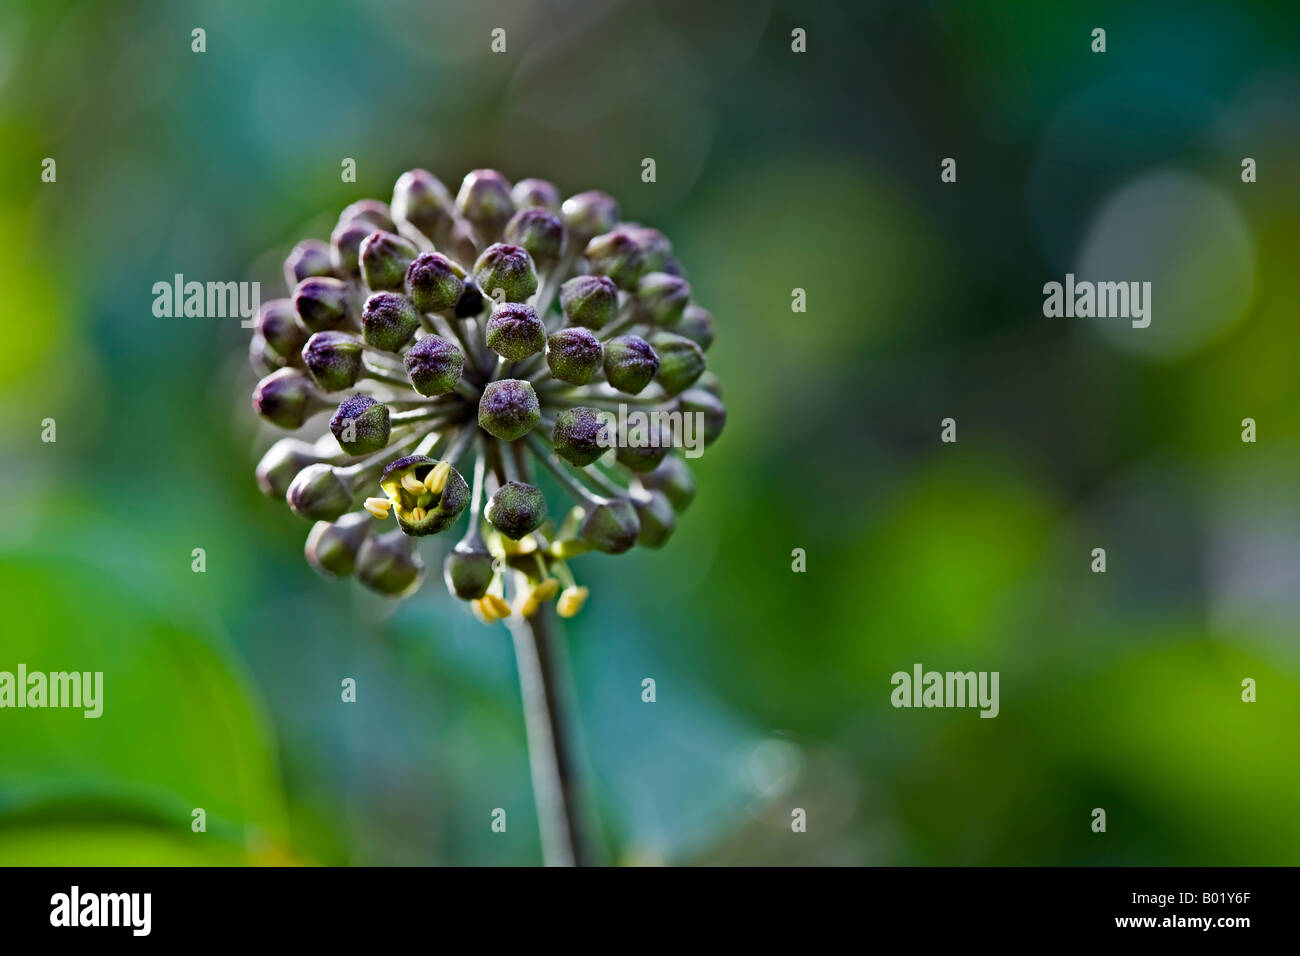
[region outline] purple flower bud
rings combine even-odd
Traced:
[[[546,355],[548,366],[553,377],[565,383],[580,386],[589,383],[597,370],[601,368],[603,361],[603,350],[600,342],[589,329],[574,326],[562,329],[552,334],[546,341]]]
[[[610,340],[604,347],[604,366],[606,377],[610,385],[619,390],[634,395],[642,391],[659,370],[659,359],[648,342],[636,335],[623,335]]]
[[[463,181],[456,198],[456,208],[475,228],[484,239],[490,241],[496,238],[514,211],[510,182],[499,172],[487,169],[471,171]]]
[[[307,332],[299,322],[292,301],[288,299],[273,299],[262,304],[257,315],[256,324],[257,332],[265,339],[267,346],[283,359],[285,364],[297,365],[301,363],[301,351],[307,340]]]
[[[575,242],[585,243],[595,236],[607,232],[617,224],[619,217],[618,203],[608,194],[597,190],[591,190],[575,195],[564,201],[561,209],[567,229]]]
[[[638,305],[646,316],[655,324],[665,326],[674,326],[681,318],[684,310],[689,302],[691,293],[689,284],[682,278],[663,272],[648,272],[638,280],[636,294]]]
[[[476,286],[494,299],[510,302],[524,302],[537,290],[538,282],[532,259],[523,247],[495,242],[480,255],[474,265],[473,272]]]
[[[664,234],[658,230],[636,224],[624,224],[620,227],[627,233],[642,251],[645,270],[649,272],[661,271],[676,275],[679,273],[672,255],[672,245]]]
[[[355,337],[346,333],[334,331],[313,333],[302,351],[301,356],[314,381],[326,392],[333,392],[352,387],[360,376],[362,369],[362,345]]]
[[[389,409],[369,396],[357,394],[341,402],[329,424],[330,430],[345,452],[351,455],[364,455],[380,450],[388,444],[390,433]]]
[[[286,259],[284,265],[284,272],[287,288],[293,290],[303,279],[314,276],[332,276],[332,265],[329,245],[316,239],[307,239],[298,243]]]
[[[513,361],[519,361],[542,350],[546,344],[545,327],[532,307],[521,303],[507,302],[495,306],[486,328],[486,345],[504,358]]]
[[[592,267],[593,272],[609,276],[619,288],[630,290],[635,289],[638,280],[645,271],[644,254],[641,248],[627,232],[621,229],[615,229],[592,238],[586,245],[585,255]]]
[[[527,178],[515,183],[511,194],[515,209],[520,210],[532,207],[542,207],[556,213],[561,209],[561,195],[557,187],[551,182],[536,178]]]
[[[556,214],[540,205],[519,210],[506,225],[504,235],[506,242],[519,246],[526,250],[535,263],[547,265],[557,262],[563,249],[565,237],[564,226]]]
[[[372,521],[371,517],[362,511],[342,515],[336,522],[319,521],[315,524],[308,536],[304,549],[307,560],[318,572],[327,577],[340,577],[352,574],[359,550],[369,534]]]
[[[377,349],[397,353],[411,340],[420,324],[419,314],[410,300],[403,295],[391,292],[380,292],[369,297],[365,303],[362,312],[363,335],[366,343]]]
[[[561,286],[559,296],[562,310],[571,324],[599,330],[611,319],[618,300],[617,288],[612,280],[602,275],[582,275],[570,279]]]
[[[714,340],[715,334],[713,317],[709,311],[695,304],[690,304],[685,308],[681,320],[674,326],[674,331],[691,339],[697,343],[703,351],[707,352]]]
[[[573,407],[562,410],[557,414],[552,436],[552,444],[558,456],[578,467],[584,467],[593,463],[613,444],[611,432],[606,416],[596,409],[587,407]]]
[[[301,281],[292,294],[294,308],[302,324],[308,332],[313,332],[338,329],[348,325],[349,292],[346,283],[337,279],[326,277],[310,277]]]
[[[256,468],[255,475],[260,490],[268,497],[283,499],[294,477],[306,466],[324,461],[313,445],[295,438],[283,438],[274,443],[263,456]]]
[[[668,395],[675,395],[692,386],[704,371],[706,362],[703,351],[695,342],[684,336],[669,332],[658,332],[651,337],[650,341],[660,363],[656,379]]]
[[[253,406],[261,417],[274,424],[287,430],[299,428],[310,415],[324,407],[324,402],[305,375],[297,369],[283,368],[272,373],[261,380],[253,392]]]
[[[409,241],[391,232],[373,232],[364,239],[359,248],[359,259],[362,278],[371,290],[402,290],[407,270],[417,254],[417,250]]]
[[[381,201],[373,199],[361,199],[350,204],[340,213],[339,223],[357,222],[369,224],[372,228],[367,232],[381,231],[396,232],[396,226],[391,216],[391,209]]]
[[[478,416],[479,425],[491,435],[505,441],[514,441],[531,431],[540,421],[540,404],[531,384],[527,380],[506,379],[488,383],[479,401]]]
[[[579,530],[579,537],[594,548],[605,553],[615,554],[627,551],[636,543],[640,528],[638,516],[630,501],[626,498],[615,498],[599,505],[589,506]]]
[[[498,531],[516,541],[540,527],[546,516],[546,502],[540,489],[533,485],[517,481],[508,481],[497,489],[489,501],[485,510],[485,517]]]
[[[352,497],[351,488],[331,465],[321,463],[307,466],[292,481],[286,493],[286,501],[296,514],[309,519],[321,521],[335,521],[350,509]]]
[[[259,376],[265,376],[278,369],[285,367],[287,363],[275,350],[271,349],[266,340],[260,333],[254,332],[249,341],[248,356],[250,365]]]
[[[394,218],[412,225],[431,241],[439,241],[449,231],[453,217],[452,199],[444,184],[434,174],[422,169],[413,169],[401,174],[395,184],[391,210]]]
[[[330,236],[331,264],[336,275],[344,277],[356,277],[360,275],[359,253],[361,244],[365,238],[377,230],[376,224],[363,220],[347,220],[339,222]]]
[[[432,333],[417,341],[405,354],[405,366],[414,388],[422,395],[433,397],[451,392],[462,375],[466,357],[458,346]]]
[[[440,253],[425,253],[418,256],[408,268],[405,279],[407,292],[416,308],[422,313],[441,313],[455,308],[463,295],[465,284],[465,273],[459,265]]]

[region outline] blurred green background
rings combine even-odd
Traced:
[[[0,711],[0,864],[531,864],[540,860],[514,666],[505,628],[483,628],[435,580],[401,607],[315,575],[300,557],[307,524],[257,493],[251,469],[273,436],[254,419],[239,321],[153,317],[155,281],[261,279],[264,299],[280,294],[279,263],[297,238],[323,235],[348,201],[389,195],[398,172],[422,165],[452,184],[476,166],[614,193],[626,216],[667,231],[719,330],[709,362],[726,383],[729,429],[695,468],[701,491],[666,550],[576,563],[594,595],[567,631],[602,861],[677,864],[1294,864],[1300,861],[1300,325],[1300,36],[1287,4],[989,3],[152,2],[10,2],[0,9],[0,275],[5,340],[0,352],[0,669],[104,670],[105,717],[55,710]],[[1042,283],[1085,271],[1154,282],[1153,326],[1042,317]],[[891,708],[889,676],[913,665],[1001,672],[1001,715]],[[958,183],[939,183],[940,159],[958,159]],[[958,420],[958,444],[938,442],[943,417]],[[339,703],[341,678],[358,680],[358,703]],[[1092,548],[1107,548],[1108,573],[1089,572]],[[1242,157],[1257,159],[1259,183],[1240,182]],[[492,28],[507,29],[507,53],[489,53]],[[1107,809],[1108,833],[1090,832],[1092,807]],[[1240,702],[1241,678],[1258,681],[1258,703]],[[808,811],[808,833],[790,832],[792,807]],[[357,159],[358,183],[340,182],[342,158]],[[658,182],[641,183],[641,158],[656,158]],[[807,290],[807,314],[791,314],[792,288]],[[658,703],[641,703],[642,678],[656,678]],[[1258,421],[1259,442],[1240,441],[1242,418]],[[193,807],[207,810],[208,833],[190,832]],[[39,181],[45,156],[57,159],[57,184]],[[807,573],[791,573],[791,549],[807,549]],[[207,30],[207,53],[190,52],[192,28]],[[508,810],[506,834],[489,830],[494,807]],[[1108,30],[1104,56],[1088,49],[1096,26]],[[807,30],[807,53],[790,52],[793,28]],[[57,419],[57,443],[40,442],[45,417]],[[194,547],[206,549],[207,573],[190,571]]]

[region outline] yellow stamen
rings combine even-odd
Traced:
[[[410,513],[412,522],[423,522],[427,517],[427,511],[422,507],[416,506]]]
[[[571,618],[580,612],[588,596],[588,589],[584,586],[567,587],[559,596],[557,604],[557,611],[560,616],[566,618]]]
[[[377,497],[369,497],[365,499],[363,506],[366,510],[377,519],[386,519],[392,503],[389,499]]]
[[[519,604],[519,611],[520,615],[527,618],[531,618],[540,610],[541,604],[536,598],[535,591],[527,595]]]
[[[568,540],[559,540],[552,543],[550,550],[555,557],[562,559],[566,559],[578,556],[587,552],[591,548],[584,542],[570,539]]]
[[[493,594],[487,594],[481,599],[486,607],[490,607],[496,618],[505,618],[510,616],[511,610],[510,605],[500,596]]]
[[[412,474],[408,473],[401,478],[401,486],[414,495],[418,495],[424,493],[426,486]]]
[[[554,598],[559,593],[559,582],[554,578],[548,578],[543,581],[533,590],[532,595],[540,602],[545,602]]]
[[[449,462],[443,461],[436,464],[426,477],[424,486],[430,493],[439,494],[444,490],[452,467]]]
[[[483,602],[480,598],[470,601],[471,608],[476,617],[484,624],[488,624],[492,623],[494,619],[488,615],[487,611],[483,608]]]

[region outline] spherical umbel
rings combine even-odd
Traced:
[[[659,359],[651,345],[639,336],[629,334],[612,339],[604,345],[604,370],[609,384],[620,391],[635,395],[644,389],[659,370]]]
[[[417,254],[415,247],[405,239],[393,233],[380,231],[369,234],[362,242],[359,248],[359,261],[362,278],[371,290],[401,290],[403,286],[407,270]]]
[[[388,444],[390,433],[389,408],[367,395],[355,395],[341,403],[329,424],[330,430],[345,452],[351,455],[364,455],[380,450]]]
[[[504,358],[513,361],[519,361],[541,351],[546,345],[545,327],[533,307],[522,303],[507,302],[495,305],[486,330],[486,345]]]
[[[462,600],[475,600],[483,597],[487,592],[495,573],[493,556],[482,544],[471,541],[462,541],[457,544],[447,556],[444,565],[444,578],[449,591]]]
[[[300,282],[294,291],[292,298],[294,308],[305,329],[309,332],[333,330],[345,327],[348,323],[349,292],[346,283],[338,279],[327,277],[309,277]]]
[[[540,489],[533,485],[511,480],[499,487],[489,501],[485,510],[485,518],[500,532],[513,540],[517,540],[534,531],[541,525],[546,516],[546,502]]]
[[[363,336],[367,344],[384,351],[397,353],[411,340],[420,324],[419,315],[411,301],[403,295],[391,292],[380,292],[369,297],[363,306],[362,315]]]
[[[553,333],[546,341],[546,356],[549,370],[554,378],[571,385],[580,386],[588,384],[603,364],[603,347],[594,334],[587,329],[579,327],[568,327]]]
[[[516,379],[504,379],[487,384],[479,401],[478,418],[479,426],[495,437],[505,441],[513,441],[522,437],[534,428],[540,420],[540,403],[530,382]]]
[[[473,274],[476,285],[489,296],[498,301],[524,302],[537,290],[538,282],[533,262],[526,250],[519,246],[502,243],[494,243],[482,252],[474,265]]]
[[[360,376],[363,368],[362,356],[363,350],[362,343],[350,334],[334,331],[326,331],[313,334],[302,350],[301,357],[313,380],[326,392],[338,391],[352,387]]]
[[[559,295],[562,310],[571,324],[599,330],[613,317],[618,300],[618,289],[610,278],[600,275],[585,275],[575,277],[563,283]]]
[[[610,414],[588,407],[575,407],[562,410],[557,416],[552,434],[552,443],[556,454],[577,467],[584,467],[593,463],[614,443],[608,419]]]
[[[442,313],[454,309],[460,300],[465,289],[465,274],[459,265],[440,253],[423,253],[415,258],[408,268],[405,279],[407,292],[416,309],[424,313]]]
[[[453,390],[462,374],[466,357],[457,345],[432,333],[419,340],[406,351],[404,359],[406,370],[415,390],[423,396],[433,397],[445,394]]]

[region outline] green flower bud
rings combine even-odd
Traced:
[[[335,275],[356,277],[360,275],[359,253],[362,242],[379,228],[376,223],[355,219],[340,221],[330,236],[331,262]]]
[[[444,578],[449,591],[462,600],[475,600],[485,595],[494,575],[494,558],[481,544],[461,540],[447,556],[444,566]]]
[[[561,210],[561,195],[557,187],[551,182],[536,178],[526,178],[516,183],[511,192],[513,202],[516,209],[520,210],[532,207],[543,207],[557,213]]]
[[[670,455],[653,471],[639,476],[640,483],[649,489],[663,492],[668,498],[677,512],[684,512],[696,495],[696,487],[693,477],[687,464],[678,456]]]
[[[490,499],[485,510],[485,517],[494,527],[509,538],[517,540],[539,528],[546,516],[546,502],[541,490],[533,485],[517,481],[508,481],[497,489]]]
[[[617,288],[608,276],[594,275],[583,275],[569,279],[560,288],[559,299],[564,313],[571,324],[596,329],[603,327],[613,315],[618,299]]]
[[[352,512],[342,516],[335,522],[320,521],[315,524],[308,536],[304,549],[307,560],[318,572],[329,577],[349,576],[354,570],[359,549],[369,535],[372,519],[363,512]]]
[[[479,289],[472,281],[467,279],[464,284],[464,288],[461,297],[455,307],[454,313],[456,318],[464,319],[478,316],[482,311],[486,300]]]
[[[380,450],[388,444],[390,433],[389,408],[369,396],[357,394],[341,402],[329,424],[330,430],[345,452],[351,455],[364,455]]]
[[[305,467],[323,461],[313,445],[295,438],[283,438],[274,443],[263,456],[256,467],[255,476],[260,490],[268,497],[283,499],[294,477]]]
[[[284,262],[284,272],[287,288],[293,290],[303,279],[314,276],[332,276],[332,265],[329,245],[316,239],[308,239],[298,242]]]
[[[265,376],[278,369],[285,367],[287,363],[283,357],[268,345],[267,341],[261,334],[254,332],[249,341],[248,357],[250,365],[259,376]]]
[[[646,316],[655,324],[665,326],[675,325],[680,319],[690,299],[691,292],[689,284],[682,278],[663,272],[648,272],[638,280],[636,293],[638,305]]]
[[[463,295],[465,274],[459,265],[440,253],[423,253],[413,260],[406,273],[406,289],[416,309],[424,313],[441,313],[455,308]]]
[[[573,196],[565,200],[561,208],[567,230],[577,243],[585,243],[595,236],[609,231],[618,223],[619,211],[616,201],[609,194],[596,190],[591,190]]]
[[[508,302],[495,305],[486,330],[486,345],[504,358],[513,361],[519,361],[542,350],[546,345],[545,327],[534,309],[527,304]]]
[[[300,353],[307,340],[307,333],[298,320],[292,301],[288,299],[274,299],[261,304],[256,320],[256,331],[263,337],[268,347],[284,360],[285,364],[299,365],[301,361]]]
[[[674,507],[666,494],[656,490],[646,491],[645,497],[635,500],[634,505],[640,525],[637,543],[645,547],[658,548],[664,545],[675,529],[676,521]]]
[[[504,293],[504,302],[524,302],[537,290],[538,282],[532,259],[523,247],[495,242],[480,255],[474,265],[473,273],[476,285],[494,299],[499,298],[497,289]]]
[[[291,509],[300,516],[313,520],[334,521],[351,509],[352,493],[349,486],[333,467],[323,462],[306,467],[294,478],[286,492],[286,499]]]
[[[484,390],[478,406],[478,420],[480,427],[495,437],[505,441],[514,441],[531,431],[540,421],[540,403],[530,382],[516,379],[504,379],[488,383]]]
[[[658,230],[636,224],[623,224],[622,228],[628,234],[641,250],[646,272],[663,272],[679,276],[679,270],[672,256],[672,245],[664,234]]]
[[[614,444],[607,414],[590,407],[574,407],[562,410],[557,414],[552,436],[552,444],[557,455],[576,466],[584,467],[596,461],[606,450]]]
[[[376,199],[362,199],[349,204],[340,214],[339,223],[358,222],[370,224],[373,228],[368,232],[382,231],[389,232],[396,232],[396,226],[391,216],[391,211],[388,205]]]
[[[659,370],[659,360],[653,348],[641,337],[634,335],[623,335],[610,340],[604,347],[604,366],[606,377],[610,385],[619,390],[634,395],[642,391]]]
[[[552,334],[546,341],[546,355],[548,366],[553,377],[565,383],[580,386],[589,383],[603,362],[603,350],[600,342],[590,330],[580,327],[567,327]]]
[[[691,339],[698,344],[703,351],[707,352],[714,340],[715,334],[713,317],[709,311],[695,304],[688,304],[685,309],[681,318],[674,327],[674,331]]]
[[[359,549],[355,570],[357,578],[371,590],[384,595],[397,598],[405,597],[417,591],[423,579],[423,563],[415,549],[415,541],[395,528],[392,532],[367,537]]]
[[[344,327],[348,324],[349,294],[345,281],[327,277],[309,277],[300,282],[293,292],[293,306],[304,328],[309,332],[332,330]]]
[[[580,538],[592,547],[605,553],[615,554],[625,552],[635,544],[640,530],[639,520],[632,504],[627,498],[616,498],[588,508],[579,530]]]
[[[456,208],[475,228],[484,239],[490,241],[500,234],[501,230],[514,212],[510,183],[502,174],[494,170],[481,169],[470,172],[464,179],[456,198]]]
[[[657,424],[649,434],[629,435],[626,428],[620,432],[615,455],[616,460],[625,467],[634,472],[641,473],[653,471],[666,458],[671,446],[671,433],[661,424]],[[630,441],[632,437],[636,437],[637,443]]]
[[[253,407],[261,417],[282,428],[289,430],[301,427],[307,418],[327,405],[302,371],[290,368],[282,368],[268,375],[259,382],[253,393]]]
[[[362,345],[355,337],[343,332],[327,331],[313,334],[302,351],[302,359],[315,382],[326,392],[333,392],[352,387],[360,376],[362,369]]]
[[[420,324],[419,314],[410,300],[403,295],[391,292],[380,292],[369,297],[365,303],[362,312],[363,335],[366,343],[383,351],[398,352],[411,340]]]
[[[641,248],[627,232],[621,229],[615,229],[592,238],[586,245],[585,256],[591,264],[593,272],[606,275],[620,288],[629,290],[634,289],[641,275],[645,272],[644,255]]]
[[[703,351],[695,342],[684,336],[669,332],[658,332],[651,337],[650,342],[659,360],[657,379],[667,394],[675,395],[690,387],[704,373],[706,362]]]
[[[394,218],[412,225],[431,241],[439,241],[439,237],[449,230],[453,217],[452,199],[444,184],[434,174],[422,169],[412,169],[400,175],[395,184],[391,209]]]
[[[526,250],[535,263],[546,265],[557,261],[563,249],[565,234],[563,224],[554,213],[540,206],[535,206],[519,210],[506,225],[504,235],[506,242],[519,246]]]
[[[391,232],[373,232],[364,239],[359,248],[359,260],[362,277],[368,287],[373,290],[402,290],[407,270],[417,254],[417,250],[409,241]]]
[[[444,482],[438,490],[432,490],[427,485],[430,475],[440,463],[426,456],[416,455],[400,458],[388,464],[381,475],[380,484],[385,493],[394,504],[393,511],[403,532],[408,535],[423,536],[439,533],[451,527],[470,502],[471,494],[468,485],[456,469],[449,468]]]
[[[700,377],[695,384],[695,388],[702,389],[712,394],[721,401],[724,399],[722,385],[720,378],[713,371],[706,370]]]
[[[460,378],[465,364],[465,356],[458,346],[439,336],[430,334],[418,341],[405,353],[405,367],[415,390],[422,395],[432,397],[448,393],[453,389]]]
[[[678,406],[683,414],[703,413],[703,443],[706,447],[714,443],[721,434],[726,422],[726,407],[719,398],[710,392],[699,388],[692,388],[682,393],[678,400]]]

